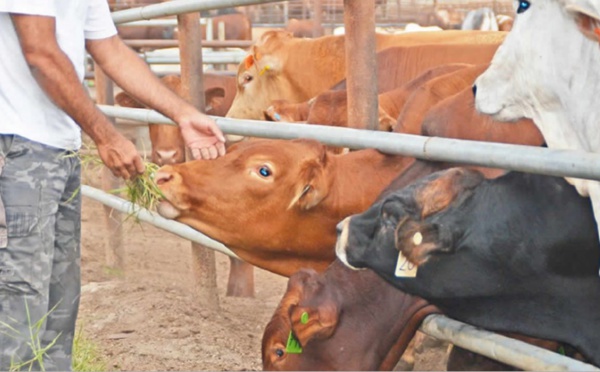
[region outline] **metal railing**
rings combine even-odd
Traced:
[[[375,148],[387,153],[403,155],[430,160],[439,160],[559,176],[567,176],[600,180],[600,155],[583,152],[451,139],[369,131],[313,125],[291,124],[229,119],[218,117],[215,121],[225,133],[270,138],[313,138],[326,144],[354,148]],[[531,345],[470,326],[439,315],[430,315],[424,321],[420,330],[430,335],[491,358],[523,369],[536,370],[600,370],[595,367]],[[131,203],[88,186],[82,186],[84,196],[92,198],[124,213],[136,212],[137,218],[171,232],[229,255],[236,256],[229,249],[188,226],[166,219]],[[115,23],[120,23],[212,9],[277,2],[282,0],[175,0],[170,2],[112,13]],[[103,105],[98,106],[108,116],[150,123],[175,124],[168,119],[152,110],[123,108]]]

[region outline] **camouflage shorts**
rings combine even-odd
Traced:
[[[71,370],[71,354],[80,293],[80,229],[81,199],[78,191],[80,183],[80,163],[78,158],[71,153],[28,140],[15,135],[0,135],[0,357],[0,370],[22,369],[33,370]],[[38,361],[31,362],[35,354],[43,356],[42,366]]]

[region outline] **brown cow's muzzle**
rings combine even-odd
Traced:
[[[166,165],[160,168],[156,173],[154,177],[154,180],[164,197],[157,207],[157,210],[160,215],[166,218],[173,219],[177,218],[180,214],[180,208],[177,207],[178,203],[177,192],[182,186],[182,176],[171,166]]]

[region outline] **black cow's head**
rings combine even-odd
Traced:
[[[435,173],[389,195],[375,204],[363,214],[347,218],[338,225],[338,238],[336,252],[341,261],[351,268],[362,268],[369,267],[386,276],[401,278],[416,276],[418,266],[423,265],[433,255],[451,251],[456,240],[460,238],[461,231],[457,226],[438,223],[435,217],[452,205],[456,205],[467,199],[473,189],[485,179],[479,172],[462,168],[454,168],[449,170]]]

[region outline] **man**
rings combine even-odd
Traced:
[[[120,40],[110,16],[107,0],[0,0],[0,86],[0,319],[0,370],[23,369],[70,370],[73,338],[80,294],[80,195],[76,192],[80,184],[80,165],[77,157],[67,155],[79,149],[81,140],[80,129],[87,133],[97,145],[100,157],[116,176],[129,179],[144,171],[144,166],[133,144],[119,133],[88,97],[82,85],[85,49],[114,81],[138,100],[164,114],[179,124],[185,141],[196,158],[213,159],[225,153],[223,134],[212,120],[181,99],[160,83],[143,61]]]

